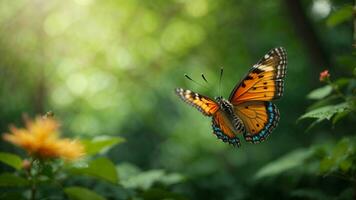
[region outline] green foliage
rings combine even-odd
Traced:
[[[346,102],[335,105],[332,105],[321,107],[306,113],[299,118],[299,120],[307,118],[314,118],[318,120],[319,121],[326,119],[329,120],[336,114],[351,110],[351,105],[348,103]]]
[[[81,140],[81,141],[85,147],[87,155],[94,155],[99,153],[103,153],[107,152],[111,148],[116,145],[121,144],[119,143],[125,142],[125,139],[121,137],[115,137],[103,136],[99,136],[101,137],[96,137],[90,140],[89,139],[85,140]]]
[[[166,199],[179,200],[187,200],[182,195],[178,195],[178,194],[161,189],[155,188],[154,188],[146,191],[140,195],[143,199],[148,200]]]
[[[117,173],[115,165],[109,159],[102,157],[93,160],[89,162],[87,166],[83,167],[74,167],[69,169],[70,172],[74,174],[85,175],[86,175],[98,178],[109,182],[115,184],[117,184],[119,179],[118,173]]]
[[[6,173],[2,173],[4,174],[0,174],[0,187],[21,187],[28,186],[29,184],[28,180],[25,180],[27,179],[14,175],[16,174]]]
[[[326,85],[326,86],[316,89],[310,92],[307,96],[307,98],[317,100],[322,99],[329,95],[332,91],[332,87],[330,85]]]
[[[353,6],[352,5],[348,5],[339,9],[330,15],[326,23],[329,27],[333,27],[346,21],[352,18],[354,10]]]
[[[10,153],[0,152],[0,162],[2,162],[18,170],[22,167],[22,159],[18,156],[15,154]]]
[[[105,200],[105,198],[94,192],[86,188],[80,187],[68,187],[64,189],[65,194],[66,193],[70,200]]]
[[[127,179],[122,181],[121,184],[126,187],[129,188],[137,188],[141,189],[146,190],[152,187],[154,183],[160,182],[166,185],[170,185],[181,182],[184,178],[179,174],[175,173],[171,174],[167,174],[162,170],[148,170],[150,171],[141,172],[135,175],[130,177]]]
[[[255,176],[257,179],[266,177],[271,176],[275,176],[284,172],[288,170],[290,170],[294,168],[303,166],[305,160],[311,156],[312,152],[310,149],[299,149],[294,151],[293,151],[274,161],[266,165],[257,172]]]
[[[327,152],[330,152],[327,154],[321,159],[320,164],[320,173],[325,174],[329,174],[337,172],[344,174],[348,174],[348,173],[352,174],[351,172],[356,170],[356,168],[351,169],[351,168],[356,160],[355,158],[356,154],[356,139],[354,138],[345,138],[341,140]],[[354,177],[350,177],[348,178],[354,179]]]
[[[227,199],[350,199],[355,196],[353,139],[355,116],[355,53],[353,47],[350,9],[349,2],[324,0],[302,1],[248,1],[210,0],[104,1],[84,0],[62,1],[17,1],[0,1],[0,75],[0,133],[8,132],[9,124],[19,124],[24,111],[31,117],[48,110],[55,110],[55,117],[62,119],[61,127],[66,136],[78,138],[86,145],[87,156],[72,163],[61,160],[34,160],[33,165],[15,170],[8,168],[6,162],[1,161],[0,169],[28,181],[28,185],[20,187],[0,186],[0,199],[30,199],[32,186],[36,188],[36,199],[95,198],[86,191],[94,192],[106,199]],[[257,145],[243,144],[240,149],[233,148],[216,139],[211,133],[210,120],[181,102],[173,93],[174,87],[182,87],[213,97],[217,95],[227,96],[234,86],[259,59],[270,49],[278,46],[286,47],[288,55],[288,67],[283,98],[276,103],[281,115],[278,125],[267,141]],[[197,80],[203,72],[210,82],[202,87],[184,79],[185,72]],[[307,133],[305,123],[294,123],[306,107],[308,113],[302,122],[314,120],[315,129]],[[329,68],[331,82],[318,83],[318,72],[325,68]],[[1,142],[1,152],[15,152],[13,146]],[[289,12],[298,8],[298,2],[304,8],[295,17]],[[221,66],[225,69],[223,79],[219,85],[219,70]],[[310,24],[313,30],[301,29],[302,24]],[[21,158],[32,161],[32,156],[25,154]],[[318,122],[330,119],[334,125]],[[339,145],[340,139],[349,141]],[[306,98],[306,94],[316,88],[313,92]],[[345,103],[347,108],[337,107]],[[316,39],[304,41],[311,36]],[[102,133],[109,134],[103,138]],[[294,30],[300,30],[297,35]]]

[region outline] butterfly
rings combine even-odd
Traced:
[[[256,64],[252,67],[244,78],[238,82],[227,100],[220,96],[213,99],[195,92],[181,88],[176,88],[175,92],[182,100],[194,107],[206,116],[212,117],[212,125],[213,133],[221,140],[239,148],[240,146],[240,141],[237,135],[241,133],[246,141],[252,143],[259,143],[265,140],[271,133],[275,129],[280,118],[279,110],[271,101],[282,97],[284,90],[284,78],[286,74],[287,64],[287,56],[286,51],[282,46],[271,50]]]

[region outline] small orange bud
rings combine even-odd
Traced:
[[[31,162],[29,161],[30,160],[24,159],[22,163],[22,168],[26,170],[29,170],[31,167]]]
[[[319,78],[321,82],[325,81],[326,80],[330,77],[329,71],[327,70],[325,70],[320,73],[320,78]]]

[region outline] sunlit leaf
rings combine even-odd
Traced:
[[[304,119],[307,118],[315,118],[320,120],[324,120],[325,119],[330,120],[332,116],[336,114],[337,113],[343,112],[346,110],[351,108],[350,104],[347,102],[345,102],[340,104],[334,105],[326,106],[319,108],[316,109],[306,113],[299,118],[298,120]]]
[[[101,136],[102,137],[97,137],[93,139],[90,140],[86,139],[81,141],[84,145],[86,150],[86,154],[91,155],[104,152],[108,150],[114,146],[121,143],[125,141],[125,139],[121,137],[117,137]]]
[[[332,27],[344,22],[351,19],[353,14],[353,7],[352,5],[348,5],[343,7],[331,14],[327,20],[326,24],[330,27]]]
[[[126,180],[132,177],[137,175],[142,172],[141,171],[138,167],[130,163],[122,163],[118,165],[117,166],[117,170],[120,175],[120,180]]]
[[[306,149],[298,149],[270,163],[263,167],[256,173],[255,178],[259,179],[260,178],[277,175],[293,168],[303,165],[304,161],[310,156],[312,152],[310,150]]]
[[[330,85],[326,85],[326,86],[316,89],[310,92],[307,96],[307,98],[312,99],[313,99],[317,100],[322,99],[329,95],[332,91],[332,87]]]
[[[123,185],[128,188],[136,188],[147,189],[151,187],[155,182],[161,179],[164,175],[164,171],[162,170],[151,170],[149,171],[143,172],[137,175],[132,177],[125,181],[122,181],[122,185]]]
[[[171,185],[182,182],[184,180],[184,176],[178,173],[171,173],[166,175],[161,178],[160,182],[164,183],[166,185]]]
[[[18,170],[21,168],[22,164],[22,159],[18,156],[15,154],[3,152],[0,152],[0,162],[2,162]]]
[[[109,159],[101,157],[95,160],[90,161],[87,167],[74,167],[69,170],[72,173],[82,175],[86,175],[94,177],[108,181],[114,184],[117,184],[119,179],[115,166]]]
[[[20,187],[29,185],[29,183],[27,179],[20,177],[10,173],[2,173],[4,174],[0,174],[0,187],[5,187],[3,186],[10,187]]]
[[[143,172],[141,172],[128,178],[129,179],[123,180],[122,179],[121,184],[128,188],[138,188],[146,190],[146,189],[151,188],[151,187],[154,183],[158,182],[162,183],[166,185],[170,185],[175,184],[180,182],[185,179],[184,178],[183,176],[177,173],[166,174],[164,170],[156,169],[158,170],[151,170]]]
[[[66,193],[70,200],[105,200],[105,198],[100,195],[96,193],[91,190],[81,187],[68,187],[64,189],[65,194]]]

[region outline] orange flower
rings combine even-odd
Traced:
[[[22,128],[10,127],[10,133],[4,134],[3,138],[7,141],[21,147],[26,150],[30,154],[36,156],[40,158],[62,158],[68,160],[73,160],[79,158],[85,154],[84,147],[80,142],[74,140],[66,139],[60,139],[58,130],[59,126],[58,122],[52,118],[42,118],[38,117],[34,121],[26,120],[26,129]]]
[[[328,70],[325,70],[321,72],[320,75],[320,79],[319,77],[320,81],[324,81],[328,79],[330,76],[330,75]]]

